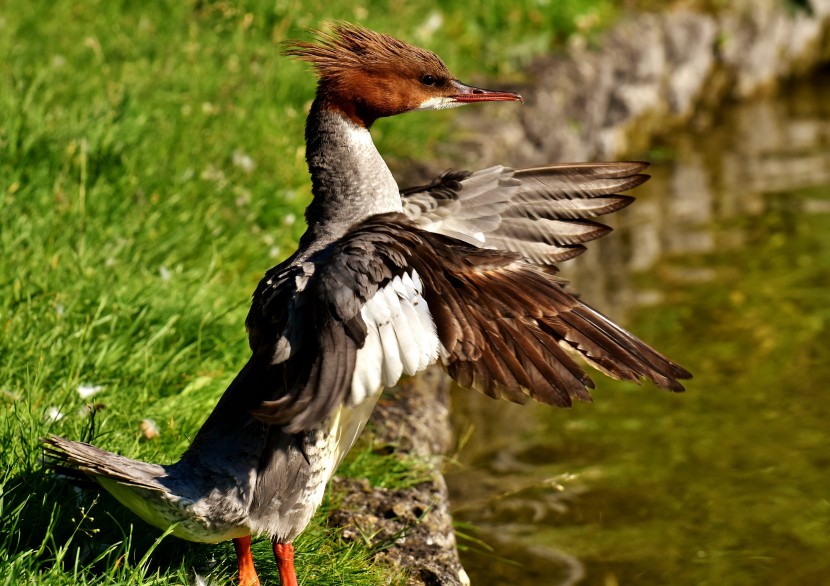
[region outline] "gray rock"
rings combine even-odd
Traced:
[[[503,153],[511,153],[509,164],[516,166],[537,165],[550,162],[608,159],[649,143],[652,139],[689,120],[698,110],[713,106],[724,99],[741,99],[772,88],[785,78],[805,72],[830,58],[830,0],[811,0],[811,11],[789,7],[779,0],[741,0],[715,16],[680,10],[661,14],[641,14],[622,22],[606,34],[598,51],[575,41],[566,53],[538,59],[531,68],[532,83],[524,93],[526,102],[523,108],[503,109],[494,117],[492,109],[468,109],[460,119],[466,136],[472,128],[480,138],[466,142],[463,148],[452,152],[454,158],[476,167],[506,161]]]

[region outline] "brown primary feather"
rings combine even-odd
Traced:
[[[540,167],[526,168],[516,172],[516,177],[521,178],[528,176],[560,176],[594,178],[625,178],[637,175],[649,167],[649,163],[640,161],[614,161],[608,162],[560,163]]]

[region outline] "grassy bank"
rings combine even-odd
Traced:
[[[279,41],[303,35],[300,28],[339,18],[361,22],[437,50],[461,79],[513,76],[523,62],[573,34],[607,23],[615,11],[608,0],[479,4],[408,2],[249,2],[239,6],[217,2],[0,2],[0,210],[0,458],[2,465],[0,584],[184,583],[196,573],[217,580],[234,572],[231,546],[194,546],[171,538],[155,549],[159,536],[104,494],[82,493],[43,474],[37,438],[50,432],[91,441],[109,450],[149,461],[170,462],[182,451],[248,354],[243,323],[252,290],[265,270],[289,254],[302,230],[302,212],[310,196],[302,146],[304,111],[313,94],[314,82],[303,66],[279,57]],[[336,529],[325,527],[324,511],[298,544],[301,582],[319,584],[373,584],[395,582],[386,569],[371,567],[368,549],[339,543]],[[419,115],[377,124],[380,149],[394,157],[429,158],[430,147],[445,136],[446,114]],[[257,554],[266,582],[277,579],[266,542],[259,542]]]

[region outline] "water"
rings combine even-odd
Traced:
[[[477,531],[460,528],[497,549],[491,554],[468,540],[464,562],[474,584],[593,584],[797,585],[830,584],[830,220],[830,74],[782,89],[778,95],[723,109],[705,130],[680,132],[653,154],[652,180],[637,191],[638,201],[616,218],[615,231],[563,270],[589,303],[602,309],[694,373],[686,394],[673,395],[648,386],[620,384],[598,376],[594,403],[560,411],[536,405],[504,405],[465,391],[453,395],[457,433],[469,436],[448,476],[457,520],[475,523]]]

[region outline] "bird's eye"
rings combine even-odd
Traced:
[[[426,86],[434,86],[437,82],[437,81],[436,77],[428,74],[421,77],[421,83]]]

